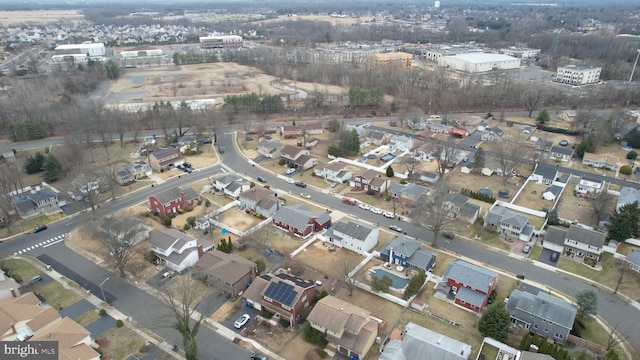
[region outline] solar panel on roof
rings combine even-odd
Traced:
[[[267,297],[286,305],[290,305],[297,295],[297,292],[295,291],[293,286],[283,282],[279,282],[275,283],[271,283],[267,289],[264,294]]]

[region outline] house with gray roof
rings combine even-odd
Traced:
[[[589,196],[594,195],[600,193],[604,189],[605,181],[601,179],[591,176],[586,175],[581,177],[580,178],[579,183],[575,186],[574,190],[575,196]]]
[[[636,202],[640,203],[640,192],[638,189],[630,187],[621,187],[619,198],[616,204],[616,211],[620,211],[623,206]]]
[[[462,260],[455,260],[448,265],[443,274],[442,278],[442,282],[437,285],[437,291],[444,294],[456,304],[475,312],[482,312],[486,306],[490,295],[495,289],[497,282],[497,273],[477,265],[466,262]]]
[[[426,187],[412,183],[406,184],[394,183],[389,187],[388,191],[391,196],[402,199],[406,201],[414,202],[419,200],[422,196],[426,196],[430,193],[430,189]]]
[[[278,210],[279,206],[284,205],[284,202],[277,198],[277,192],[264,188],[258,187],[254,187],[241,193],[238,198],[240,205],[240,209],[250,213],[254,213],[266,218],[271,216]]]
[[[439,133],[448,134],[454,129],[451,126],[443,124],[432,123],[431,125],[430,123],[430,131],[433,133]]]
[[[366,127],[362,125],[347,124],[345,127],[345,131],[352,132],[354,129],[358,135],[359,138],[364,138],[366,135]]]
[[[481,140],[484,141],[494,142],[498,142],[502,141],[504,135],[504,131],[498,127],[488,127],[490,128],[486,128],[481,137]]]
[[[387,344],[378,360],[412,360],[416,359],[425,360],[468,360],[471,353],[471,345],[464,343],[411,322],[409,322],[405,327],[399,338],[392,338]]]
[[[558,169],[556,166],[552,166],[543,164],[537,164],[535,170],[531,176],[532,180],[542,184],[551,185],[555,181],[558,176]]]
[[[422,248],[420,242],[402,235],[401,235],[383,245],[380,251],[380,257],[391,264],[399,265],[408,268],[418,269],[426,272],[431,270],[436,265],[436,255],[430,251]]]
[[[501,205],[495,205],[485,214],[483,226],[497,231],[499,235],[514,239],[525,241],[529,241],[533,233],[534,227],[528,224],[528,217],[514,212]]]
[[[427,127],[429,124],[429,120],[425,117],[416,116],[412,116],[407,119],[407,126],[411,129],[419,131],[423,131],[427,129]]]
[[[383,145],[385,142],[386,138],[386,134],[382,132],[375,130],[370,130],[367,135],[366,138],[369,143],[375,145]]]
[[[507,309],[511,315],[511,321],[514,326],[524,328],[541,336],[553,339],[556,343],[565,343],[574,323],[577,310],[576,305],[552,296],[542,292],[535,294],[518,290],[517,289],[512,292],[507,300]]]
[[[566,228],[555,226],[549,226],[546,231],[544,237],[543,248],[548,249],[552,251],[560,253],[564,253],[564,244],[567,234]]]
[[[450,211],[450,216],[457,219],[473,224],[477,219],[481,210],[481,207],[475,204],[469,202],[469,198],[459,193],[450,193],[445,196],[444,200]]]
[[[331,218],[328,212],[323,212],[313,213],[308,207],[303,204],[296,204],[298,205],[284,206],[282,207],[273,215],[272,220],[273,225],[283,230],[290,232],[294,235],[302,238],[306,238],[311,235],[313,231],[320,231],[324,229],[328,229],[331,225]]]
[[[60,198],[58,193],[47,187],[37,187],[37,189],[15,195],[11,199],[12,204],[20,218],[24,219],[46,213],[60,210]]]
[[[250,189],[250,182],[244,178],[236,174],[230,173],[215,180],[215,188],[221,190],[228,196],[235,199],[243,192]]]
[[[279,158],[281,154],[280,155],[280,150],[285,146],[277,140],[262,140],[259,141],[256,149],[258,153],[259,153],[268,158]]]
[[[414,147],[413,138],[402,135],[394,135],[390,140],[389,144],[388,144],[391,152],[397,151],[404,152],[410,151]]]
[[[571,225],[567,233],[564,244],[565,250],[568,256],[581,258],[585,257],[600,260],[605,242],[606,237],[605,233],[586,228],[576,225]]]
[[[158,231],[153,231],[150,235],[148,242],[150,248],[165,266],[177,272],[179,272],[195,265],[202,254],[215,248],[213,243],[205,239],[197,239],[189,235],[174,229],[166,229]]]
[[[333,226],[328,229],[325,236],[328,242],[339,247],[348,249],[359,254],[366,254],[377,245],[379,233],[379,228],[370,226],[360,221],[345,221],[341,220],[333,224]]]
[[[552,146],[551,150],[550,151],[550,157],[558,161],[565,162],[570,161],[574,155],[574,150],[569,147],[556,146]]]
[[[624,261],[628,264],[629,268],[634,271],[640,273],[640,251],[636,250],[634,250],[626,256]]]
[[[563,188],[558,186],[552,185],[553,186],[549,186],[543,191],[542,195],[542,199],[550,201],[555,202],[555,201],[561,193]]]

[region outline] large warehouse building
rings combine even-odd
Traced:
[[[580,65],[568,65],[563,67],[558,67],[555,80],[557,82],[574,85],[584,85],[598,82],[600,77],[601,67],[597,67]]]
[[[126,51],[120,52],[120,57],[124,60],[130,60],[145,59],[158,58],[163,56],[163,52],[162,49],[152,49],[150,50]]]
[[[479,53],[465,53],[451,56],[443,56],[438,59],[438,65],[447,68],[468,73],[479,73],[497,70],[516,69],[520,67],[520,59],[501,54]]]
[[[54,62],[72,61],[76,63],[85,62],[90,58],[93,60],[100,61],[104,60],[106,53],[104,43],[90,43],[86,44],[72,44],[60,45],[55,48],[55,55],[52,56],[51,61]]]
[[[210,49],[221,48],[228,49],[241,48],[243,45],[243,39],[241,36],[233,35],[210,35],[212,36],[199,37],[200,47],[203,49]]]

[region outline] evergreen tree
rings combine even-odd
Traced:
[[[485,154],[483,149],[482,148],[478,148],[473,158],[472,162],[472,166],[473,170],[480,171],[485,165]]]
[[[44,172],[43,177],[46,182],[54,182],[58,180],[62,175],[63,171],[63,167],[61,162],[52,154],[47,154],[44,159],[43,166]]]
[[[28,158],[27,159],[25,165],[24,164],[25,172],[28,174],[34,174],[43,171],[43,169],[45,157],[42,153],[38,152],[36,152],[36,153]]]
[[[558,225],[559,223],[559,219],[558,215],[557,210],[556,208],[552,208],[547,214],[548,224],[551,225]]]
[[[488,307],[483,313],[478,325],[478,328],[484,337],[490,337],[502,342],[508,341],[508,331],[511,324],[510,315],[503,302],[497,302]]]
[[[597,294],[594,290],[590,289],[585,290],[581,291],[576,294],[576,303],[578,307],[575,320],[582,323],[586,316],[592,315],[597,313]]]
[[[608,234],[611,239],[622,241],[635,236],[639,234],[640,209],[640,205],[637,201],[632,203],[623,205],[620,210],[615,212],[611,220],[611,223]]]
[[[407,299],[416,294],[417,294],[420,289],[424,284],[426,280],[426,276],[424,272],[423,271],[419,271],[416,275],[411,278],[405,290],[404,297],[406,299]]]
[[[545,109],[543,109],[538,115],[536,118],[536,120],[539,124],[543,125],[550,120],[550,116],[547,110]]]
[[[386,176],[390,178],[393,177],[394,177],[395,174],[393,169],[391,165],[389,165],[386,169]]]

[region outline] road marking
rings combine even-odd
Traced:
[[[45,248],[49,246],[51,246],[64,241],[65,237],[67,235],[66,233],[54,237],[49,239],[33,245],[18,251],[13,254],[14,256],[17,255],[25,254],[30,251],[36,249],[40,247]]]
[[[63,241],[64,241],[64,239],[60,239],[60,240],[55,241],[44,246],[42,247],[44,248],[54,245]]]

